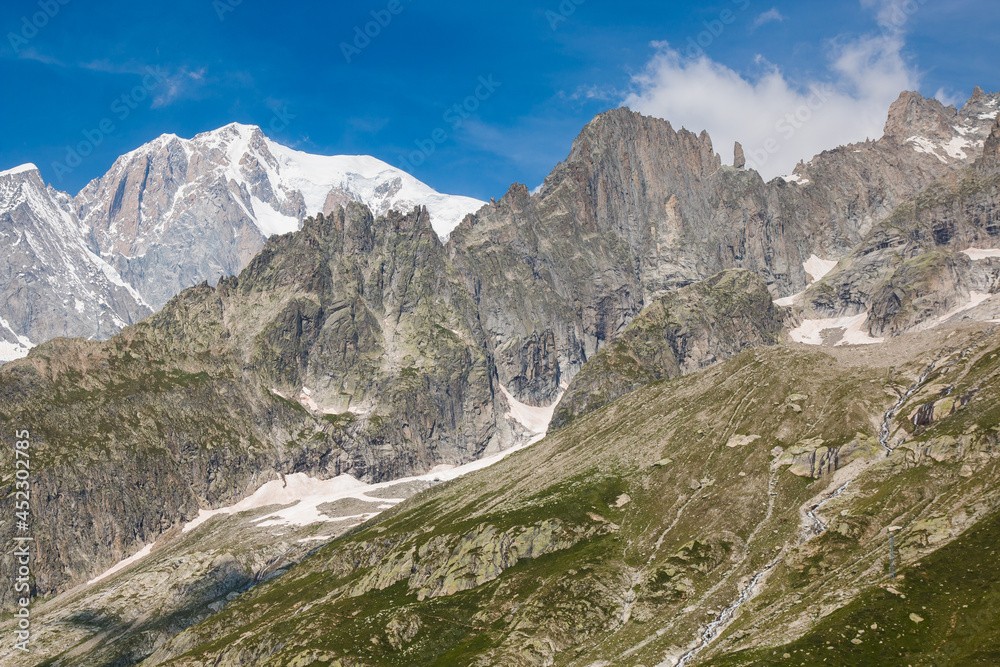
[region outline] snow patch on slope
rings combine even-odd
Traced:
[[[0,337],[9,338],[14,338],[11,340],[0,340],[0,363],[11,361],[28,356],[28,352],[35,346],[26,336],[22,336],[12,329],[5,319],[0,316]],[[5,330],[9,335],[4,335]]]
[[[949,156],[956,159],[967,159],[967,156],[964,150],[972,147],[972,142],[959,136],[944,144],[942,147]]]
[[[793,295],[779,299],[774,300],[774,304],[780,307],[790,307],[794,305],[796,299],[800,297],[802,293],[797,294]]]
[[[961,252],[967,255],[971,260],[976,261],[992,258],[1000,258],[1000,249],[989,249],[969,248]]]
[[[332,523],[353,520],[360,522],[375,517],[384,510],[403,502],[404,498],[386,498],[369,496],[372,492],[417,482],[439,483],[453,480],[473,472],[485,469],[543,439],[559,399],[546,407],[532,407],[517,401],[501,386],[502,390],[512,409],[507,415],[535,434],[529,441],[498,453],[460,466],[441,464],[425,474],[376,484],[367,484],[349,475],[343,475],[327,480],[321,480],[302,473],[297,473],[266,483],[252,494],[234,505],[213,510],[200,509],[198,517],[183,526],[182,533],[189,533],[215,516],[226,515],[272,506],[287,506],[253,520],[258,527],[289,526],[306,526],[319,523]],[[343,499],[355,499],[372,503],[373,512],[349,516],[329,517],[320,511],[319,506]],[[148,555],[156,545],[145,546],[139,553],[124,560],[88,583],[95,583],[118,572]]]
[[[937,152],[938,146],[926,138],[917,136],[906,138],[906,143],[914,144],[914,150],[932,155],[942,162],[947,163],[947,159]]]
[[[803,265],[803,269],[809,276],[813,282],[819,281],[837,266],[838,260],[824,260],[813,254],[809,258]]]
[[[460,466],[439,465],[424,475],[400,479],[373,485],[366,484],[349,475],[342,475],[329,480],[318,480],[301,473],[285,476],[283,480],[268,482],[250,496],[234,505],[214,510],[201,510],[198,517],[184,526],[183,532],[189,532],[214,516],[235,513],[273,505],[292,505],[254,520],[261,527],[285,524],[303,526],[321,522],[341,521],[350,518],[365,518],[377,515],[378,511],[353,517],[330,518],[319,512],[319,506],[339,499],[352,498],[374,503],[397,504],[403,499],[372,498],[365,493],[415,481],[447,481],[490,466],[511,454],[542,439],[546,434],[559,399],[544,407],[529,406],[518,401],[501,385],[501,390],[511,407],[507,416],[523,426],[533,436],[526,443]],[[308,397],[311,392],[303,387],[303,394]]]
[[[921,325],[917,330],[925,330],[934,328],[947,322],[962,313],[978,306],[990,298],[991,294],[972,291],[970,294],[970,300],[965,304],[956,307],[936,318]]]
[[[513,396],[503,385],[499,385],[502,393],[508,402],[509,410],[506,416],[514,420],[528,431],[538,436],[544,436],[547,432],[561,395],[551,405],[544,407],[530,406],[516,400]]]
[[[835,346],[850,345],[864,345],[884,342],[884,338],[874,338],[862,329],[869,315],[865,312],[854,316],[848,316],[837,318],[811,319],[803,321],[801,325],[789,333],[793,341],[810,345],[824,345],[824,333],[831,332],[834,336],[839,331],[841,335]]]
[[[905,143],[912,144],[915,151],[932,155],[944,163],[948,163],[948,158],[956,160],[967,160],[969,157],[966,151],[977,146],[981,146],[982,142],[969,140],[963,136],[970,133],[971,129],[956,126],[954,129],[958,134],[946,142],[936,143],[926,137],[916,136],[908,137]]]
[[[91,585],[109,577],[124,569],[130,565],[148,556],[152,551],[154,544],[150,543],[138,552],[132,556],[123,560],[114,566],[98,576],[88,581],[86,585]]]
[[[318,522],[334,520],[320,514],[317,507],[321,504],[344,498],[357,498],[379,503],[379,499],[369,499],[364,497],[364,489],[374,488],[349,475],[342,475],[329,480],[318,480],[302,473],[297,473],[266,483],[255,492],[234,505],[214,510],[201,510],[196,518],[183,526],[182,532],[190,532],[212,517],[220,515],[228,515],[274,505],[292,505],[293,513],[287,521],[296,525],[307,525]],[[255,520],[260,523],[273,515],[268,515]]]

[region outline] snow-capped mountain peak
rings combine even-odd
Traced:
[[[39,172],[37,166],[32,163],[26,163],[24,164],[5,171],[0,171],[0,178],[9,176],[13,176],[28,172]]]
[[[440,194],[405,172],[370,156],[320,156],[299,151],[273,142],[256,126],[233,123],[186,140],[168,133],[119,158],[105,176],[89,183],[73,202],[85,227],[92,232],[104,256],[157,308],[182,289],[196,283],[238,273],[260,249],[268,236],[296,231],[305,217],[329,211],[352,200],[368,205],[376,215],[426,206],[434,228],[443,238],[468,215],[485,203],[472,198]]]
[[[70,197],[45,185],[37,168],[30,163],[0,173],[0,275],[6,276],[0,308],[0,363],[24,356],[35,343],[57,336],[107,337],[151,312],[137,292],[86,243],[86,235],[72,209]]]

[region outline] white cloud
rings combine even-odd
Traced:
[[[205,67],[193,71],[183,68],[164,78],[157,88],[157,93],[152,104],[152,108],[160,108],[168,106],[176,100],[190,95],[205,83]]]
[[[778,9],[777,7],[772,7],[771,9],[761,14],[754,20],[752,28],[756,29],[768,23],[775,22],[783,22],[786,18]]]
[[[659,50],[641,73],[633,77],[633,91],[623,103],[639,112],[669,120],[676,127],[683,126],[696,132],[707,129],[724,161],[731,164],[734,141],[742,142],[750,167],[758,170],[766,179],[791,172],[796,163],[834,146],[881,137],[888,108],[901,91],[917,89],[920,76],[903,57],[904,38],[901,29],[886,30],[859,38],[840,38],[832,42],[827,77],[806,81],[789,80],[780,68],[757,58],[764,70],[755,77],[745,76],[704,56],[686,61],[678,51],[663,43],[653,44]],[[887,21],[896,15],[890,5],[906,5],[905,0],[889,0],[878,4],[880,21],[884,15]]]
[[[29,48],[23,50],[18,53],[17,57],[21,59],[32,60],[43,64],[56,66],[59,67],[66,67],[63,63],[54,57],[40,53],[35,48]]]
[[[207,83],[205,77],[207,69],[203,67],[195,70],[183,67],[168,73],[159,66],[150,66],[131,60],[124,62],[116,62],[106,58],[85,62],[65,63],[53,57],[40,53],[33,48],[28,48],[18,54],[18,58],[35,61],[48,65],[61,68],[78,69],[111,74],[141,77],[143,85],[147,85],[147,76],[155,72],[154,85],[149,89],[155,93],[151,108],[165,107],[181,98],[193,95]]]
[[[912,17],[917,14],[922,6],[926,4],[927,0],[862,0],[862,6],[871,9],[876,9],[878,25],[885,31],[892,33],[898,33],[904,30]]]

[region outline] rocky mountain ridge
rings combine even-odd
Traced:
[[[820,331],[838,329],[845,320],[857,320],[857,324],[872,340],[959,319],[990,321],[1000,318],[1000,302],[995,295],[1000,279],[1000,235],[998,197],[1000,190],[1000,122],[997,118],[985,143],[984,151],[973,166],[935,181],[924,190],[900,205],[893,214],[872,228],[864,240],[823,278],[790,300],[798,312],[800,338],[810,328]]]
[[[587,126],[565,162],[550,175],[538,198],[518,194],[539,210],[517,209],[551,227],[560,228],[551,215],[562,209],[592,220],[604,238],[592,252],[609,257],[610,245],[624,243],[616,260],[635,264],[624,276],[609,276],[611,283],[597,297],[630,317],[662,293],[729,268],[747,268],[763,275],[777,297],[799,292],[811,279],[802,267],[814,257],[827,263],[849,254],[874,223],[933,180],[968,165],[977,157],[1000,98],[977,89],[961,111],[907,92],[891,107],[883,139],[825,152],[784,179],[764,184],[746,172],[722,167],[706,134],[675,133],[668,123],[612,111]],[[481,208],[483,201],[437,194],[410,176],[372,158],[312,156],[274,143],[256,127],[233,124],[188,140],[167,134],[120,158],[105,176],[90,183],[75,197],[52,193],[80,231],[82,244],[104,261],[155,311],[184,287],[238,273],[261,248],[267,235],[295,230],[301,219],[351,201],[365,202],[376,215],[426,204],[438,234],[447,235],[464,216]],[[123,306],[97,323],[97,303],[86,306],[90,327],[65,308],[40,312],[24,323],[24,312],[1,313],[11,358],[58,333],[104,338],[142,314]],[[609,339],[607,334],[580,321],[557,335],[563,375],[576,373],[583,358]],[[526,359],[549,353],[536,342],[550,340],[549,332],[531,330],[512,339],[502,335],[496,345],[516,355],[508,382],[516,386]],[[536,402],[547,402],[558,390],[547,385],[537,390]],[[32,287],[23,287],[21,300],[33,300]],[[618,333],[622,322],[600,326]],[[87,272],[87,260],[74,270]],[[610,146],[626,147],[619,156]],[[568,209],[566,197],[578,199]],[[496,216],[484,210],[481,220]]]
[[[684,375],[732,356],[747,348],[778,344],[783,328],[784,312],[773,303],[764,283],[755,275],[745,270],[731,270],[675,291],[654,301],[633,320],[618,339],[597,353],[570,382],[554,413],[551,429],[562,428],[578,417],[595,410],[634,390],[658,380]]]
[[[600,115],[583,129],[566,160],[553,170],[536,196],[520,185],[464,221],[453,233],[448,248],[485,315],[484,324],[496,356],[500,380],[523,402],[546,405],[599,349],[616,338],[642,308],[670,291],[735,267],[759,274],[776,298],[797,294],[860,244],[874,225],[938,178],[959,172],[979,157],[996,115],[986,111],[1000,105],[1000,93],[987,96],[979,91],[960,113],[913,93],[904,93],[889,112],[887,138],[824,152],[798,169],[794,181],[779,178],[765,184],[756,172],[724,166],[706,135],[674,130],[669,123],[620,108]],[[891,133],[913,122],[912,133],[926,132],[929,117],[968,143],[962,156],[943,161],[915,144],[901,142]]]

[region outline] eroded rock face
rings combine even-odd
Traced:
[[[764,282],[748,271],[732,270],[674,292],[655,301],[634,320],[616,342],[601,350],[572,381],[553,418],[553,428],[561,428],[578,416],[594,410],[637,388],[654,381],[687,373],[736,355],[744,349],[778,343],[783,325],[783,314],[773,303]]]
[[[225,142],[206,144],[190,154],[181,139],[168,135],[118,159],[107,175],[90,183],[73,201],[83,225],[91,231],[101,252],[109,257],[119,271],[157,310],[183,289],[209,279],[213,284],[222,276],[235,275],[263,248],[265,237],[255,223],[251,193],[266,198],[257,200],[287,209],[284,215],[305,217],[305,208],[279,202],[264,176],[262,166],[256,159],[230,165]],[[227,177],[225,166],[246,179],[250,189]]]
[[[993,121],[992,130],[986,142],[983,156],[971,167],[936,181],[918,195],[903,202],[893,214],[873,228],[861,244],[829,274],[807,291],[801,303],[804,316],[832,317],[868,312],[866,328],[872,336],[890,336],[935,325],[953,317],[968,316],[983,320],[994,319],[999,306],[988,296],[995,291],[1000,271],[996,258],[1000,256],[1000,225],[997,221],[1000,204],[1000,163],[996,158],[1000,139],[1000,121]]]
[[[784,451],[777,461],[778,466],[788,466],[787,471],[798,476],[810,478],[818,478],[831,474],[857,460],[874,461],[884,456],[884,451],[880,446],[877,439],[859,433],[850,442],[842,444],[831,444],[818,437],[802,441]]]

